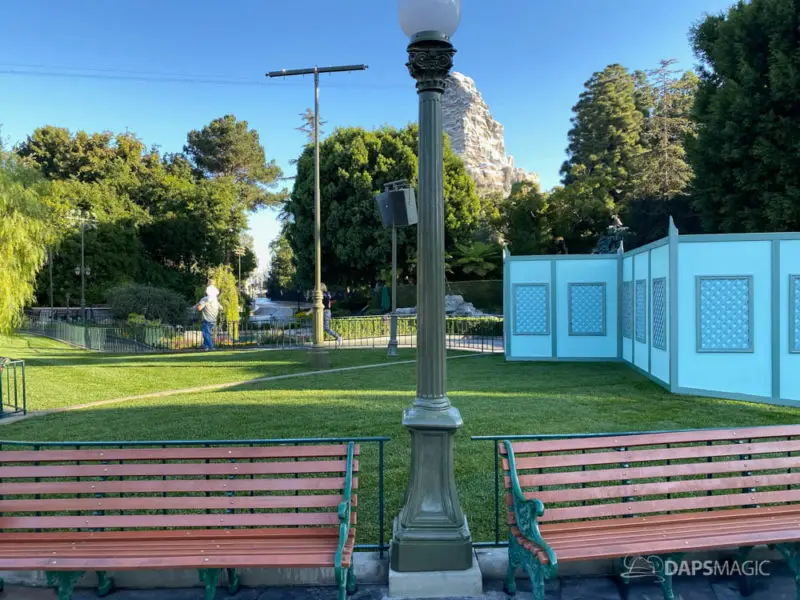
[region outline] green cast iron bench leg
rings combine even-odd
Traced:
[[[84,571],[46,571],[47,585],[57,588],[58,600],[71,600],[74,588],[77,583],[85,573]]]
[[[796,587],[797,598],[800,598],[800,543],[789,543],[769,545],[769,549],[777,549],[785,559],[794,576]]]
[[[199,577],[204,586],[205,592],[205,600],[214,600],[216,595],[216,589],[221,569],[217,568],[211,568],[209,569],[199,569]]]
[[[228,591],[229,595],[233,596],[239,591],[240,585],[240,580],[239,575],[235,568],[226,569],[227,573],[228,587]]]
[[[354,569],[354,557],[351,557],[351,564],[347,572],[347,593],[352,595],[356,593],[358,587]]]
[[[545,600],[545,581],[555,576],[554,570],[541,563],[537,557],[519,544],[515,536],[509,533],[509,554],[506,578],[504,585],[505,592],[512,596],[516,594],[516,583],[515,576],[517,567],[521,567],[529,577],[532,588],[532,595],[535,600]]]
[[[97,571],[98,582],[98,586],[97,591],[99,597],[104,597],[111,593],[114,589],[114,582],[112,578],[108,576],[105,571]]]

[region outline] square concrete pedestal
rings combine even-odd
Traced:
[[[388,596],[392,598],[431,598],[454,597],[483,597],[483,584],[482,575],[476,555],[473,550],[472,557],[472,565],[468,570],[450,571],[401,572],[389,569],[388,585],[389,591]]]

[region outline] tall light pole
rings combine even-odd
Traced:
[[[234,250],[234,254],[238,257],[238,281],[240,290],[244,289],[241,279],[241,261],[242,257],[245,253],[245,248],[241,245],[237,245]]]
[[[324,345],[323,340],[323,297],[321,277],[321,249],[320,234],[321,230],[320,201],[319,148],[319,74],[324,73],[333,73],[366,70],[368,65],[351,65],[304,69],[273,71],[269,72],[265,75],[271,78],[314,74],[315,99],[314,118],[314,154],[315,176],[314,207],[315,276],[313,298],[313,349],[319,366],[322,366]]]
[[[80,230],[81,244],[81,264],[79,268],[76,267],[76,271],[79,271],[81,279],[81,316],[82,324],[86,324],[85,297],[85,279],[87,272],[85,264],[85,230],[87,226],[96,228],[98,221],[94,212],[78,209],[72,209],[66,217],[69,222],[78,226]]]
[[[472,539],[457,496],[453,463],[453,437],[463,423],[460,412],[451,405],[446,393],[444,211],[443,194],[443,121],[441,101],[455,52],[449,38],[457,31],[461,16],[461,0],[399,0],[399,18],[402,29],[410,39],[408,70],[415,80],[419,98],[418,317],[417,394],[412,407],[404,411],[403,425],[410,431],[412,443],[411,467],[404,505],[396,520],[391,549],[391,566],[396,571],[453,571],[469,569],[473,563]]]

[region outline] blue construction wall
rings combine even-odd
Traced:
[[[618,261],[616,256],[568,256],[550,257],[507,257],[505,266],[506,356],[513,360],[552,359],[576,360],[587,359],[616,359],[618,355],[617,322],[618,316]]]
[[[621,255],[506,257],[506,355],[509,360],[621,360],[675,393],[800,405],[800,233],[680,236],[672,225],[669,237]],[[518,329],[511,327],[519,316]]]
[[[620,333],[622,349],[621,359],[664,385],[670,384],[669,311],[669,240],[666,238],[622,256],[620,290]]]
[[[778,310],[780,318],[779,336],[780,370],[780,384],[781,398],[791,401],[800,401],[800,240],[781,241],[779,250],[780,266],[779,272],[780,302]]]
[[[765,397],[772,396],[771,368],[771,245],[769,241],[755,242],[703,242],[689,243],[681,240],[678,247],[678,386],[689,393],[693,390],[711,391]]]

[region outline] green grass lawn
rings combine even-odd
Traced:
[[[271,376],[302,372],[311,370],[307,353],[289,350],[191,352],[178,354],[123,355],[102,354],[76,349],[50,339],[32,336],[0,337],[0,356],[26,360],[28,411],[35,411],[82,404],[89,402],[160,391],[197,387],[212,384],[243,381]],[[335,368],[389,362],[385,350],[364,350],[330,351],[331,367]],[[400,360],[415,358],[415,350],[400,349]]]
[[[704,398],[674,396],[621,364],[505,362],[501,355],[459,358],[448,361],[448,383],[451,401],[460,409],[466,425],[456,436],[456,475],[461,498],[475,541],[494,540],[493,475],[493,449],[490,443],[469,441],[470,435],[592,432],[763,425],[799,422],[800,409]],[[30,440],[142,440],[367,436],[384,435],[393,438],[386,448],[386,532],[391,531],[391,520],[400,507],[409,463],[409,436],[401,424],[402,410],[412,402],[415,385],[415,366],[411,364],[255,384],[245,384],[221,391],[143,400],[69,413],[47,416],[4,426],[1,436],[5,439]],[[377,450],[366,447],[363,453],[359,511],[359,543],[377,542]],[[259,363],[258,355],[268,358],[274,353],[239,355],[246,365],[238,367],[257,377],[251,369],[271,367]],[[152,373],[162,371],[151,367],[179,362],[183,357],[147,357]],[[224,355],[197,358],[208,362]],[[84,385],[76,375],[73,385]],[[185,369],[194,373],[203,369]]]

